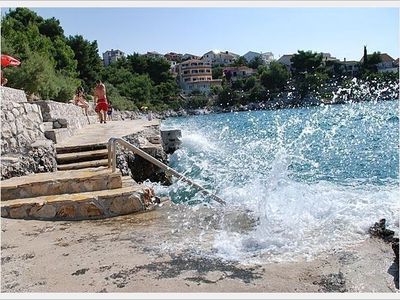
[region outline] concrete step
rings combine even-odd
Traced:
[[[109,189],[122,188],[122,177],[120,172],[111,173],[111,170],[107,168],[102,167],[100,168],[95,168],[80,170],[61,171],[50,173],[38,173],[36,174],[8,179],[1,182],[1,201],[16,199],[71,193],[76,193]]]
[[[99,150],[88,151],[80,152],[75,152],[69,153],[57,154],[57,162],[59,165],[62,164],[74,163],[86,161],[90,161],[102,159],[107,159],[108,157],[108,150],[106,149],[101,149]]]
[[[88,144],[80,145],[66,146],[62,145],[56,146],[56,150],[57,154],[71,153],[76,152],[81,152],[98,150],[103,149],[107,149],[107,144],[103,143],[100,143],[96,144]]]
[[[49,131],[53,130],[53,122],[43,122],[44,131]]]
[[[7,218],[50,220],[72,220],[95,219],[104,218],[133,213],[146,210],[144,203],[148,203],[149,189],[141,185],[132,185],[132,186],[117,188],[117,189],[88,192],[76,194],[64,194],[12,200],[1,203],[1,216]]]
[[[93,168],[97,167],[108,166],[108,159],[102,159],[100,160],[96,160],[79,162],[75,163],[63,164],[58,165],[57,167],[59,171],[72,170],[84,169],[89,168]]]
[[[44,132],[46,138],[47,138],[51,140],[56,144],[61,142],[72,135],[69,129],[67,128],[60,128],[58,129],[54,129],[48,130]]]

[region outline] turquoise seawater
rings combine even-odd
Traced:
[[[224,199],[228,205],[223,208],[178,181],[165,191],[178,203],[186,203],[194,207],[208,202],[217,210],[239,210],[248,212],[257,222],[253,229],[245,234],[222,227],[219,231],[214,243],[215,250],[224,257],[235,258],[263,253],[282,258],[291,256],[295,253],[306,257],[335,245],[344,245],[365,239],[369,226],[381,218],[387,218],[390,227],[398,227],[399,198],[399,134],[398,101],[354,103],[306,108],[243,112],[171,118],[163,121],[162,128],[182,129],[182,146],[170,158],[170,166],[201,184]]]

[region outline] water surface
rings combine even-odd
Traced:
[[[260,257],[277,260],[293,259],[297,257],[310,258],[324,250],[353,244],[366,238],[368,227],[382,217],[386,218],[390,226],[398,228],[399,195],[398,183],[399,167],[399,122],[397,101],[355,103],[307,108],[216,114],[166,119],[162,124],[162,128],[177,128],[182,130],[182,147],[170,157],[170,166],[208,188],[227,201],[227,208],[212,203],[212,209],[218,217],[218,225],[212,243],[215,254],[231,259],[241,260]],[[171,196],[174,202],[192,205],[192,215],[181,217],[189,224],[191,219],[198,219],[199,207],[210,201],[179,181],[164,191]],[[187,243],[200,238],[197,236],[187,236]],[[247,230],[240,230],[235,222],[244,226]],[[178,228],[182,225],[177,217]]]

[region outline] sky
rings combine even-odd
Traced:
[[[242,55],[249,51],[262,52],[272,52],[277,60],[281,55],[294,53],[298,50],[310,50],[318,52],[328,52],[339,59],[358,60],[362,57],[365,44],[369,53],[375,51],[389,54],[394,58],[399,57],[399,8],[393,8],[274,8],[270,7],[258,8],[198,8],[192,7],[180,8],[63,8],[32,8],[44,18],[54,17],[59,19],[66,35],[82,35],[89,40],[97,40],[100,54],[108,49],[118,49],[128,54],[155,51],[164,54],[168,52],[188,53],[202,55],[211,50],[226,50]]]

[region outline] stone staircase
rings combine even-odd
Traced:
[[[53,220],[76,220],[104,218],[133,213],[151,208],[154,194],[150,188],[138,184],[129,177],[123,177],[120,172],[112,173],[110,169],[104,167],[62,171],[50,173],[41,173],[8,179],[1,182],[1,216],[7,218]]]
[[[103,143],[97,144],[92,144],[73,146],[56,146],[56,152],[57,166],[58,170],[74,170],[86,168],[90,168],[104,166],[108,166],[108,154],[107,145]]]

